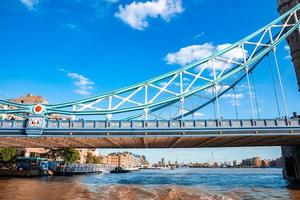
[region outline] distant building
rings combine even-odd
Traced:
[[[260,167],[261,166],[261,162],[260,157],[256,157],[252,158],[252,166],[255,167]]]
[[[18,156],[25,157],[48,157],[46,156],[49,150],[44,148],[18,148],[17,151]]]
[[[129,167],[141,167],[146,166],[150,163],[148,163],[145,156],[141,155],[132,154],[131,152],[117,152],[115,153],[111,153],[106,156],[100,156],[100,160],[101,164],[106,164],[114,166]]]
[[[119,152],[117,153],[112,153],[107,156],[107,164],[110,165],[115,166],[119,166],[128,167],[133,165],[134,161],[134,159],[132,154],[128,152],[122,152],[124,153]]]
[[[270,167],[270,162],[267,160],[261,160],[261,167],[266,168]]]
[[[166,166],[165,159],[166,158],[161,158],[161,163],[162,167],[165,167]]]
[[[79,153],[80,160],[79,158],[78,163],[86,163],[87,159],[87,154],[89,153],[93,153],[91,154],[95,155],[95,149],[80,148],[76,148],[76,149]]]
[[[32,93],[29,93],[24,96],[19,97],[7,100],[9,101],[17,103],[26,104],[48,104],[48,103],[47,99],[41,96],[30,94]],[[52,115],[46,117],[49,119],[56,119],[65,120],[69,120],[72,118],[68,116],[65,116],[57,114],[50,114]],[[17,116],[13,114],[10,114],[6,116],[6,118],[11,119],[17,119],[22,120],[23,118],[24,117]],[[12,109],[15,107],[11,106],[10,106],[6,108],[8,109]]]
[[[103,156],[101,155],[99,156],[100,158],[100,164],[106,164],[104,165],[108,164],[108,160],[107,156]]]
[[[40,96],[36,96],[30,93],[24,96],[12,99],[7,100],[9,101],[18,103],[27,104],[48,104],[47,98],[46,100],[44,97]]]
[[[282,166],[282,158],[281,157],[270,161],[269,162],[269,166],[272,167],[277,168],[281,168]]]
[[[242,161],[234,160],[233,163],[233,167],[240,167],[242,163]]]
[[[246,167],[259,167],[261,166],[261,162],[260,157],[252,157],[254,158],[250,158],[243,160],[242,161],[241,166]]]
[[[120,154],[119,155],[119,164],[120,162],[119,166],[123,166],[132,167],[134,164],[134,155],[133,157],[132,153],[128,152],[124,152]]]

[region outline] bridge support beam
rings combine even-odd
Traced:
[[[282,155],[283,173],[283,177],[287,180],[292,184],[300,184],[300,146],[283,146],[281,147],[282,151]]]

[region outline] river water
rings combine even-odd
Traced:
[[[107,173],[100,175],[94,175],[66,177],[49,177],[20,179],[14,178],[0,178],[0,199],[11,200],[9,199],[32,200],[61,200],[59,199],[81,200],[85,199],[92,200],[106,199],[113,200],[140,200],[156,200],[161,199],[165,200],[182,199],[192,200],[196,199],[207,200],[211,200],[215,199],[219,200],[256,199],[280,199],[284,200],[293,199],[300,199],[300,189],[290,187],[282,177],[281,169],[195,169],[157,170],[143,170],[136,172],[125,174],[111,174]]]

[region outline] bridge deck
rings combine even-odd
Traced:
[[[0,121],[0,147],[14,146],[15,147],[45,147],[49,148],[54,147],[101,148],[189,148],[214,147],[262,146],[300,145],[300,119],[294,119],[242,120],[201,120],[179,121],[80,121],[58,121],[44,120],[36,124],[31,124],[34,120],[30,120],[23,121]]]

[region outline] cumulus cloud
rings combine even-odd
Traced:
[[[289,45],[285,45],[284,47],[284,51],[285,49],[288,53],[287,57],[286,55],[285,58],[285,59],[289,60],[292,59],[292,56],[290,55],[291,53]]]
[[[142,30],[149,26],[148,19],[151,18],[156,18],[160,17],[164,20],[166,21],[170,21],[170,20],[174,15],[182,13],[184,10],[182,6],[182,1],[180,0],[152,0],[154,1],[138,2],[133,2],[124,6],[124,8],[121,4],[117,13],[115,13],[115,17],[120,18],[123,22],[127,24],[133,28],[138,30]]]
[[[39,1],[40,0],[18,0],[29,10],[33,10],[36,5],[38,5]]]
[[[168,53],[165,59],[167,62],[167,64],[174,64],[185,65],[194,61],[198,59],[201,59],[206,57],[212,55],[215,49],[215,47],[210,43],[205,43],[201,45],[193,45],[181,48],[179,51],[172,53]]]
[[[222,94],[222,98],[230,99],[229,100],[229,104],[230,102],[232,106],[236,106],[234,105],[239,106],[241,104],[241,100],[244,98],[244,94],[242,93],[238,93],[234,94],[232,93],[228,93],[223,95]]]
[[[89,91],[93,89],[94,82],[93,82],[88,78],[80,74],[76,73],[68,73],[67,76],[74,80],[74,84],[78,87],[75,91],[77,93],[81,95],[89,95],[92,93]]]
[[[230,46],[231,44],[228,43],[219,45],[214,45],[211,43],[203,43],[205,44],[196,45],[192,45],[185,47],[181,48],[180,50],[176,52],[168,53],[165,58],[167,62],[167,64],[174,64],[185,65],[197,60],[206,58],[210,56],[219,51],[221,51]],[[235,48],[219,57],[227,60],[232,58],[232,61],[238,61],[242,59],[243,59],[243,53],[241,48]],[[215,60],[214,64],[216,69],[217,70],[221,70],[225,67],[229,68],[231,65],[226,63],[225,61],[219,60]],[[211,64],[210,66],[209,64],[208,68],[212,68]]]
[[[284,48],[286,51],[290,51],[290,49],[289,45],[285,45]]]
[[[66,73],[68,77],[72,79],[74,81],[74,85],[77,87],[75,91],[75,93],[79,94],[80,95],[90,95],[93,88],[93,86],[95,83],[88,78],[83,75],[78,73],[70,72],[62,68],[59,68],[58,70]]]

